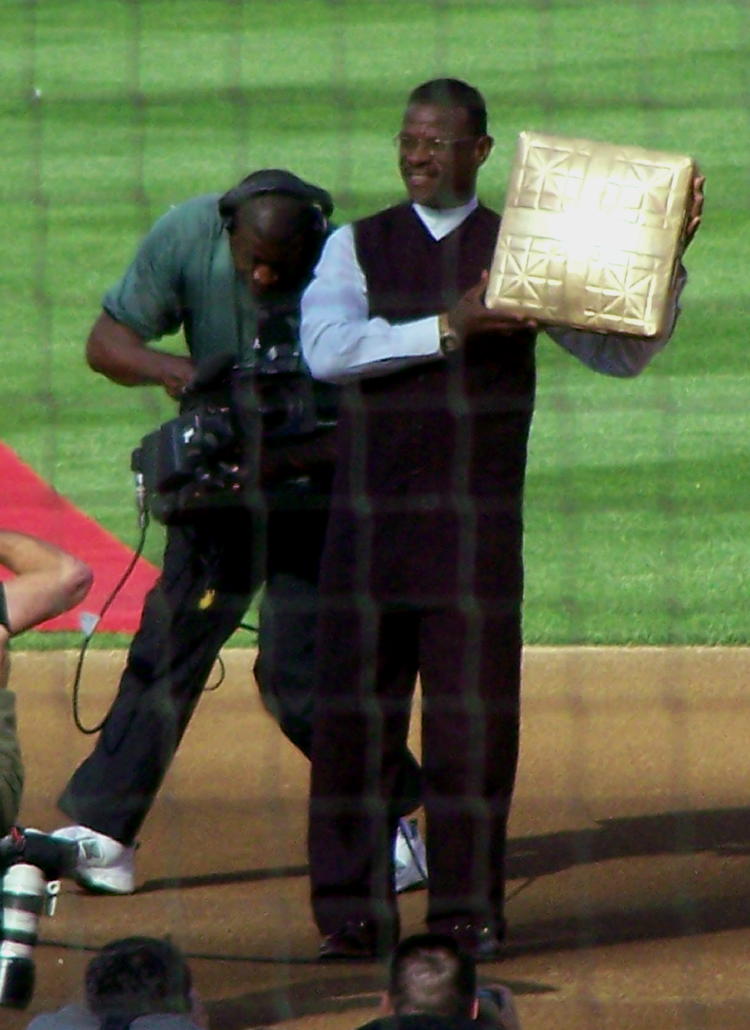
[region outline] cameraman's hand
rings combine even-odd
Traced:
[[[167,394],[175,400],[180,400],[185,390],[191,383],[195,374],[195,367],[191,359],[183,356],[161,354],[161,358],[165,359],[162,374],[162,384]]]
[[[468,336],[479,333],[493,332],[510,335],[523,330],[536,330],[539,324],[534,320],[518,318],[486,307],[483,299],[489,277],[488,272],[484,270],[479,281],[462,296],[453,308],[447,312],[447,319],[450,326],[458,336],[459,342],[462,346]]]

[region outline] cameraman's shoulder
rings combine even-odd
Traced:
[[[156,220],[151,230],[152,234],[168,234],[176,238],[210,234],[219,234],[222,229],[222,223],[218,210],[219,194],[204,194],[169,206]]]

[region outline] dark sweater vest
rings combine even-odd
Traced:
[[[460,597],[519,600],[521,586],[521,510],[528,434],[533,410],[535,379],[533,334],[523,333],[511,337],[487,334],[470,338],[465,347],[447,360],[441,358],[394,373],[362,380],[343,391],[341,453],[331,534],[339,556],[335,587],[344,589],[353,585],[381,599],[422,605],[447,603]],[[432,238],[409,204],[386,210],[353,225],[357,256],[367,282],[370,318],[380,316],[392,323],[408,322],[449,309],[490,264],[500,219],[481,205],[458,228],[438,242]]]

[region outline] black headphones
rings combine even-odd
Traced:
[[[328,233],[328,220],[333,211],[333,202],[329,193],[322,188],[306,182],[292,173],[282,169],[263,169],[250,174],[237,185],[225,193],[218,201],[219,212],[230,234],[235,228],[237,212],[252,197],[270,193],[278,193],[298,198],[309,205],[312,219],[311,230],[322,238]]]

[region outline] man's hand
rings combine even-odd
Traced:
[[[692,180],[692,192],[687,221],[683,251],[688,247],[698,230],[702,221],[702,214],[704,203],[704,185],[706,180],[704,176],[696,169],[698,173]]]
[[[161,382],[167,394],[175,400],[180,400],[185,390],[192,381],[195,374],[195,367],[191,359],[182,356],[162,354]]]
[[[464,343],[467,337],[473,334],[491,332],[510,335],[525,330],[535,331],[539,326],[535,320],[516,317],[487,307],[483,299],[489,276],[486,270],[476,285],[469,289],[447,313],[448,323],[458,337],[460,344]]]

